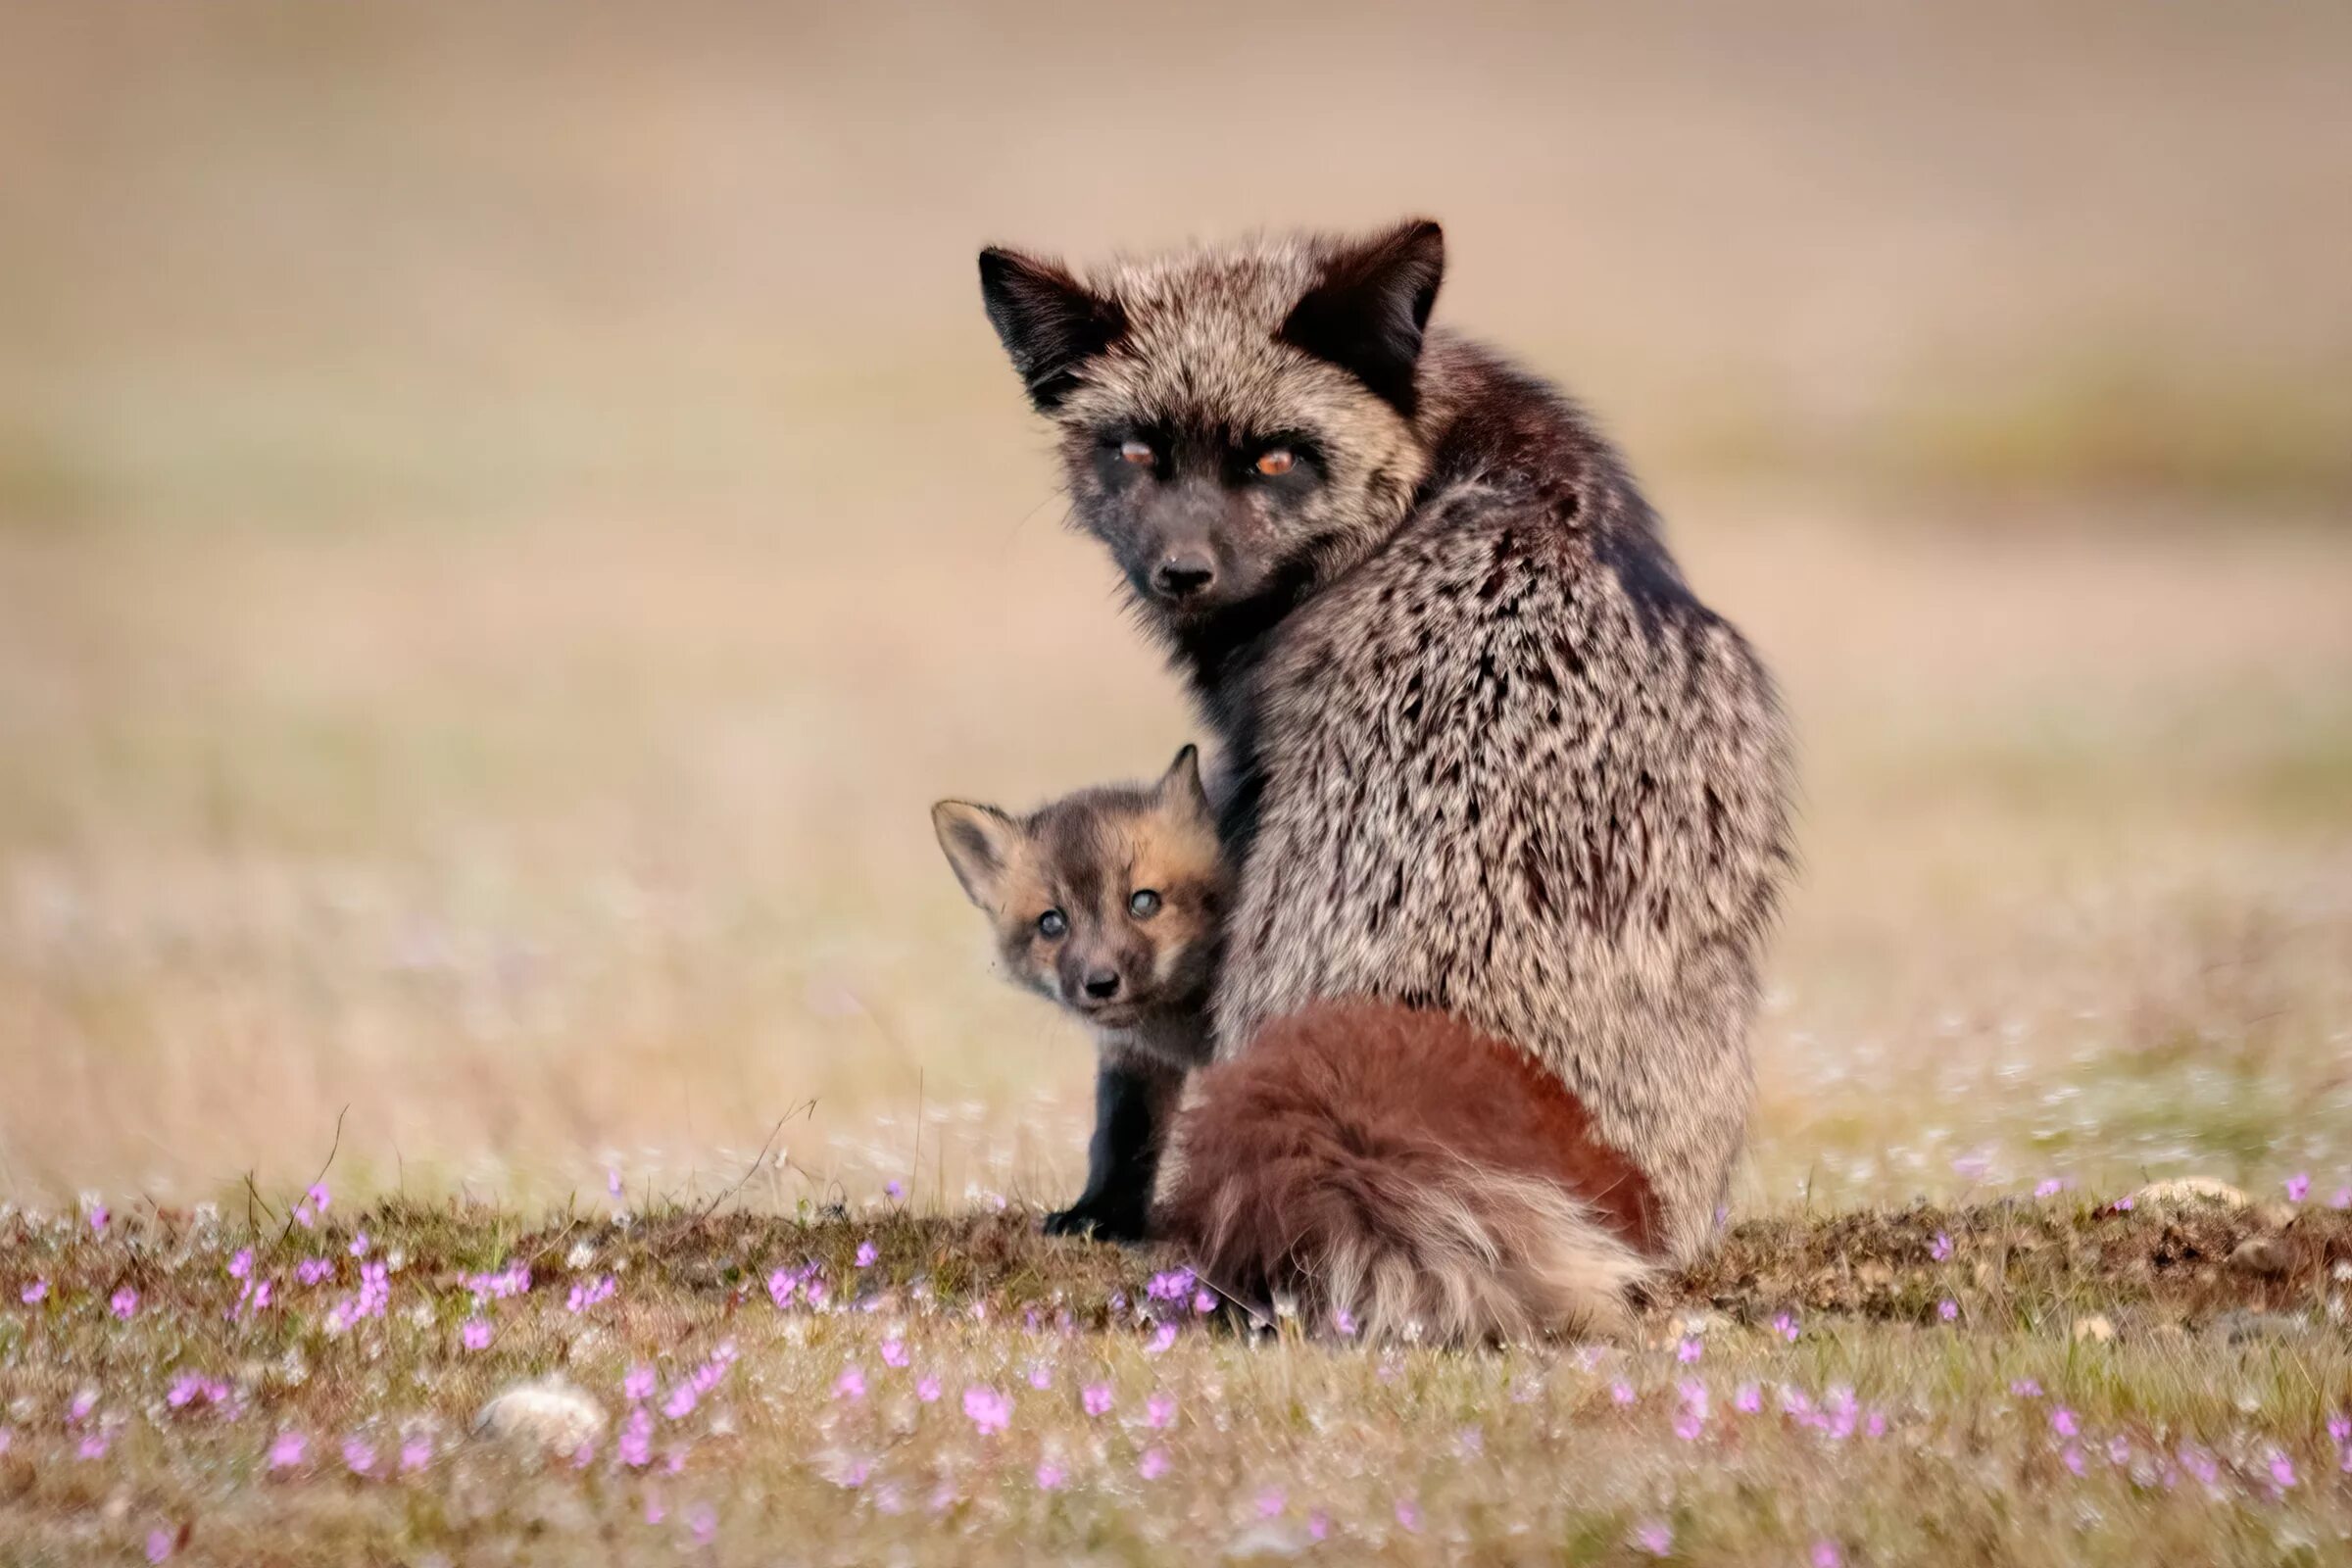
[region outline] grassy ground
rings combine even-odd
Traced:
[[[0,1310],[0,1561],[157,1558],[240,1565],[417,1561],[860,1563],[945,1559],[972,1562],[1276,1559],[1362,1562],[2329,1562],[2352,1545],[2352,1348],[2344,1334],[2352,1213],[2304,1204],[2125,1212],[2078,1199],[1740,1224],[1707,1266],[1662,1285],[1635,1342],[1471,1352],[1354,1346],[1291,1320],[1253,1331],[1145,1254],[1038,1238],[1030,1213],[930,1221],[892,1207],[790,1220],[714,1208],[578,1214],[536,1227],[490,1208],[395,1204],[303,1222],[274,1212],[11,1215],[0,1222],[9,1304]],[[554,1369],[591,1397],[609,1425],[594,1441],[556,1455],[467,1433],[476,1408],[505,1385]]]

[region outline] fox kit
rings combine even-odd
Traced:
[[[988,806],[947,801],[932,808],[938,839],[966,895],[993,920],[1000,957],[1010,980],[1069,1008],[1094,1030],[1099,1050],[1097,1123],[1086,1191],[1071,1208],[1048,1217],[1053,1233],[1092,1231],[1108,1239],[1143,1239],[1159,1143],[1187,1072],[1211,1054],[1207,1008],[1220,951],[1228,886],[1224,858],[1194,747],[1186,746],[1156,784],[1084,789],[1019,817]]]
[[[1036,408],[1054,427],[1075,524],[1105,545],[1144,626],[1166,648],[1221,741],[1221,824],[1237,884],[1211,1008],[1218,1053],[1176,1129],[1184,1166],[1154,1222],[1222,1287],[1473,1338],[1605,1319],[1642,1261],[1690,1256],[1705,1245],[1740,1146],[1752,1089],[1747,1039],[1765,938],[1789,865],[1788,742],[1769,677],[1748,645],[1688,587],[1623,460],[1581,413],[1537,376],[1430,321],[1445,265],[1439,225],[1418,220],[1367,237],[1273,236],[1074,270],[997,248],[979,257],[984,305]]]

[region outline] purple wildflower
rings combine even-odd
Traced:
[[[904,1368],[908,1365],[909,1357],[904,1342],[896,1339],[884,1341],[880,1348],[880,1352],[885,1364],[894,1368]]]
[[[1172,1348],[1177,1338],[1177,1329],[1173,1323],[1165,1323],[1158,1326],[1152,1339],[1145,1348],[1147,1354],[1157,1355]]]
[[[872,1241],[861,1241],[856,1254],[856,1267],[861,1270],[872,1266],[878,1258],[878,1251]]]
[[[612,1274],[605,1274],[591,1281],[573,1285],[567,1297],[567,1309],[574,1314],[582,1313],[611,1298],[616,1292],[616,1280]]]
[[[1155,1430],[1163,1430],[1173,1425],[1177,1414],[1177,1401],[1173,1396],[1155,1393],[1147,1400],[1147,1425]]]
[[[101,1233],[106,1229],[111,1217],[111,1211],[103,1201],[92,1201],[88,1207],[86,1215],[89,1226],[93,1234]]]
[[[1357,1330],[1356,1321],[1345,1307],[1335,1307],[1332,1314],[1332,1325],[1336,1333],[1344,1337],[1352,1338]]]
[[[2130,1194],[2116,1200],[2113,1206],[2118,1212],[2129,1212],[2134,1210],[2134,1200]]]
[[[1697,1338],[1686,1337],[1679,1345],[1677,1350],[1677,1358],[1680,1363],[1687,1364],[1695,1363],[1701,1359],[1704,1349]]]
[[[1938,1231],[1931,1248],[1931,1258],[1936,1261],[1943,1261],[1951,1256],[1953,1249],[1947,1234]]]
[[[1783,1312],[1775,1315],[1772,1328],[1788,1342],[1792,1343],[1798,1338],[1799,1330],[1796,1318],[1788,1312]]]
[[[300,1431],[285,1431],[276,1436],[268,1452],[268,1467],[271,1470],[281,1470],[300,1465],[304,1460],[307,1449],[307,1439]]]
[[[923,1403],[935,1402],[940,1396],[942,1390],[937,1378],[925,1376],[917,1381],[916,1392],[918,1399]]]
[[[1421,1515],[1417,1504],[1409,1499],[1397,1501],[1395,1511],[1395,1516],[1399,1527],[1409,1533],[1417,1533],[1421,1525]]]
[[[477,1316],[468,1318],[461,1327],[461,1342],[467,1350],[485,1349],[491,1342],[492,1332],[490,1322]]]
[[[377,1455],[373,1446],[356,1437],[345,1442],[342,1451],[346,1466],[353,1474],[364,1477],[368,1476],[374,1469]]]
[[[1837,1543],[1826,1540],[1817,1541],[1812,1547],[1809,1560],[1813,1568],[1843,1568],[1843,1552]]]
[[[1736,1391],[1734,1400],[1735,1409],[1743,1414],[1755,1414],[1761,1410],[1761,1390],[1754,1382],[1740,1384]]]
[[[116,1318],[126,1321],[136,1315],[139,1303],[139,1294],[128,1285],[115,1291],[110,1302],[111,1310]]]
[[[1203,1287],[1197,1292],[1193,1299],[1193,1308],[1196,1314],[1206,1314],[1213,1311],[1217,1304],[1217,1298],[1214,1293]]]
[[[1044,1491],[1054,1491],[1062,1488],[1066,1478],[1061,1467],[1050,1460],[1041,1460],[1036,1469],[1035,1477],[1038,1487]]]
[[[1616,1380],[1611,1387],[1611,1396],[1614,1402],[1620,1406],[1630,1405],[1635,1401],[1636,1392],[1630,1384],[1622,1380]]]
[[[653,1367],[642,1365],[633,1365],[624,1376],[621,1387],[624,1396],[633,1402],[641,1402],[652,1396],[657,1386],[657,1378]]]
[[[866,1391],[865,1380],[861,1368],[853,1365],[844,1369],[836,1381],[834,1391],[837,1398],[856,1400],[862,1398]]]
[[[1105,1384],[1089,1385],[1082,1391],[1082,1403],[1087,1415],[1098,1417],[1107,1413],[1112,1407],[1113,1397],[1111,1389]]]
[[[2298,1173],[2288,1178],[2285,1184],[2285,1190],[2289,1202],[2302,1203],[2307,1199],[2310,1188],[2310,1178],[2307,1173]]]
[[[423,1435],[416,1435],[405,1440],[400,1450],[399,1468],[403,1475],[422,1470],[429,1464],[432,1457],[433,1447],[430,1438]]]
[[[350,1255],[356,1258],[364,1258],[369,1250],[370,1242],[367,1233],[363,1230],[356,1233],[348,1249]]]
[[[49,1293],[49,1285],[45,1278],[35,1280],[24,1287],[21,1293],[21,1298],[24,1303],[29,1305],[38,1304],[45,1300]]]
[[[159,1564],[167,1560],[172,1552],[175,1539],[172,1532],[160,1528],[151,1531],[146,1540],[145,1548],[146,1560],[151,1564]]]
[[[2085,1461],[2082,1449],[2071,1442],[2062,1449],[2061,1458],[2066,1468],[2077,1477],[2085,1475]]]
[[[642,1469],[651,1463],[653,1417],[642,1404],[634,1406],[616,1442],[616,1454],[621,1463],[631,1468]]]
[[[2070,1438],[2077,1436],[2081,1428],[2076,1415],[2069,1407],[2060,1406],[2052,1411],[2049,1420],[2050,1426],[2058,1436]]]
[[[305,1258],[298,1263],[295,1270],[298,1282],[305,1286],[314,1286],[329,1278],[334,1274],[336,1265],[330,1260],[323,1258]]]
[[[885,1194],[890,1200],[897,1201],[903,1198],[905,1190],[903,1184],[896,1179],[892,1179],[885,1183]]]
[[[1168,1456],[1163,1448],[1153,1446],[1147,1449],[1142,1456],[1137,1471],[1143,1480],[1153,1480],[1164,1474],[1169,1466]]]
[[[2281,1493],[2294,1487],[2297,1483],[2297,1476],[2291,1458],[2283,1452],[2275,1452],[2270,1461],[2269,1472],[2272,1483]]]
[[[2055,1196],[2063,1189],[2063,1183],[2058,1177],[2046,1177],[2037,1183],[2034,1189],[2034,1198],[2043,1199]]]
[[[967,1388],[962,1396],[962,1409],[982,1436],[1003,1432],[1008,1427],[1013,1406],[1007,1396],[992,1387],[975,1385]]]
[[[2037,1380],[2029,1377],[2013,1381],[2010,1387],[2011,1396],[2026,1398],[2036,1398],[2042,1396],[2043,1389]]]
[[[1947,1298],[1940,1301],[1937,1308],[1938,1317],[1945,1322],[1953,1322],[1958,1318],[1959,1311],[1956,1300]]]
[[[1044,1391],[1052,1387],[1053,1375],[1050,1367],[1041,1362],[1033,1365],[1027,1375],[1027,1381],[1033,1389]]]
[[[1664,1521],[1648,1520],[1637,1525],[1632,1534],[1631,1544],[1651,1556],[1664,1557],[1671,1551],[1673,1540],[1671,1528]]]

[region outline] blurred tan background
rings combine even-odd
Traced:
[[[1171,682],[1124,625],[1096,549],[1064,531],[1045,447],[978,308],[972,254],[987,239],[1085,254],[1266,226],[1442,218],[1452,264],[1439,311],[1565,380],[1625,439],[1701,593],[1753,633],[1781,671],[1805,743],[1807,872],[1780,943],[1747,1202],[1844,1201],[2164,1170],[2352,1182],[2352,13],[2331,5],[1160,9],[469,4],[14,7],[0,13],[0,1201],[140,1192],[179,1201],[310,1177],[346,1103],[342,1182],[538,1199],[731,1181],[780,1114],[813,1097],[751,1196],[1061,1197],[1080,1169],[1089,1063],[1076,1032],[997,982],[924,817],[943,793],[1021,801],[1158,765],[1193,727]]]

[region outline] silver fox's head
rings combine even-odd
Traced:
[[[986,310],[1038,410],[1056,423],[1078,523],[1106,544],[1139,603],[1176,631],[1241,608],[1299,595],[1367,553],[1403,517],[1429,460],[1414,424],[1422,338],[1443,271],[1443,234],[1436,223],[1415,220],[1364,240],[1294,235],[1117,263],[1079,275],[1050,261],[993,248],[980,253]]]

